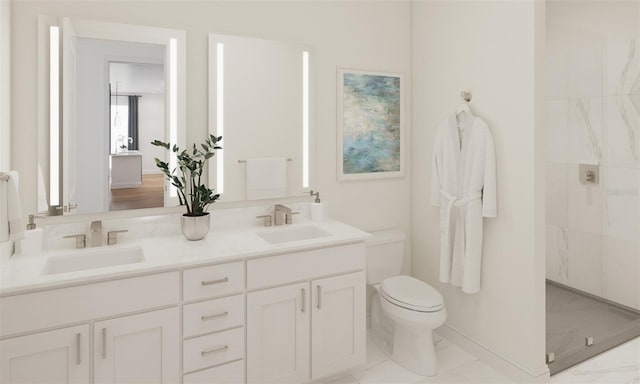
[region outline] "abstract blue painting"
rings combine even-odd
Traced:
[[[341,70],[339,82],[340,93],[339,98],[339,124],[342,130],[340,135],[341,147],[339,151],[341,156],[340,178],[345,179],[398,176],[402,176],[402,109],[401,76],[395,74],[373,73],[345,70]]]

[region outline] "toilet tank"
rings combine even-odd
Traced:
[[[366,274],[367,284],[376,284],[382,282],[385,278],[399,275],[401,273],[404,254],[404,244],[406,236],[402,231],[396,230],[387,230],[385,231],[371,232],[372,238],[366,241]]]

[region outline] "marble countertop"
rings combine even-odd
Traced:
[[[328,220],[319,222],[306,221],[296,224],[268,228],[261,226],[228,229],[212,228],[206,238],[200,241],[188,241],[181,234],[161,237],[142,237],[135,239],[122,239],[117,245],[107,246],[113,249],[140,246],[144,253],[144,261],[136,263],[54,274],[43,274],[42,272],[48,259],[53,256],[85,252],[98,248],[72,249],[45,251],[35,256],[26,256],[16,255],[0,262],[0,296],[12,295],[31,291],[83,284],[131,276],[168,271],[208,264],[245,260],[253,258],[346,244],[363,241],[371,236],[367,233],[338,221]],[[311,225],[315,226],[328,232],[329,236],[272,244],[260,237],[257,233],[290,229]]]

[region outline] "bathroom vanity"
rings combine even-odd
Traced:
[[[368,234],[335,221],[301,223],[274,228],[214,229],[203,242],[190,242],[179,236],[142,238],[126,241],[111,248],[124,254],[137,246],[144,253],[143,259],[123,259],[123,264],[80,270],[51,270],[52,259],[91,255],[94,249],[50,251],[36,257],[16,257],[2,262],[2,277],[0,337],[0,381],[4,383],[45,381],[58,383],[147,382],[168,383],[235,382],[308,382],[327,377],[365,363],[365,265],[364,242]]]

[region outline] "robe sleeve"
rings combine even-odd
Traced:
[[[497,192],[495,150],[493,138],[489,130],[487,130],[486,135],[485,144],[484,175],[484,181],[482,198],[483,210],[482,208],[483,217],[497,217]]]
[[[440,178],[441,158],[439,149],[440,147],[440,132],[436,135],[435,142],[433,148],[432,164],[431,183],[430,199],[433,206],[440,206],[441,192],[440,194],[441,187]]]

